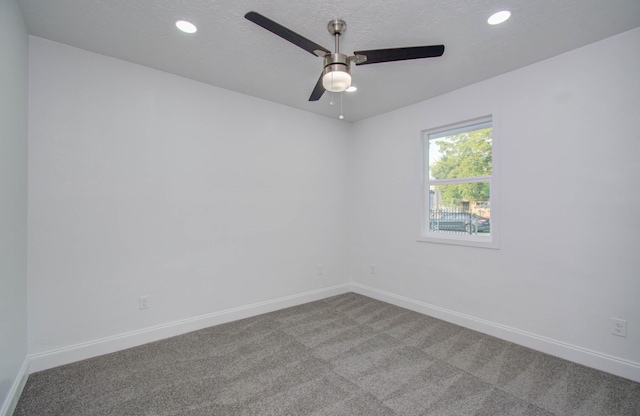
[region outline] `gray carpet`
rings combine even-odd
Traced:
[[[14,415],[407,415],[640,415],[640,384],[572,363],[370,298],[350,293],[199,331],[44,371],[30,375]]]

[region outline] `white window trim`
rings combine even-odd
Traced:
[[[493,114],[464,121],[424,130],[420,133],[422,166],[421,173],[422,201],[420,209],[420,236],[416,241],[421,242],[445,244],[495,249],[499,249],[500,213],[499,203],[500,181],[499,123],[497,112],[493,112]],[[426,183],[433,184],[434,182],[449,183],[460,183],[489,182],[490,186],[491,214],[491,236],[475,234],[472,239],[465,235],[439,235],[428,232],[428,225],[425,213],[428,205],[429,197]],[[428,147],[429,135],[465,127],[474,124],[480,124],[490,120],[492,124],[492,175],[488,177],[476,177],[465,179],[452,179],[431,181],[427,181],[428,157]]]

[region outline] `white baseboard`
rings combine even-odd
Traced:
[[[41,371],[62,365],[114,352],[190,332],[225,323],[258,315],[301,304],[310,302],[341,294],[351,292],[351,285],[348,283],[339,285],[234,308],[134,331],[57,349],[35,354],[29,356],[31,372]]]
[[[640,363],[630,361],[552,339],[489,321],[411,299],[388,292],[379,290],[356,283],[352,283],[351,287],[353,292],[392,304],[427,315],[508,341],[570,361],[603,371],[638,382],[640,382]]]
[[[21,395],[27,380],[29,373],[29,358],[27,357],[20,368],[4,402],[0,408],[0,416],[11,416],[13,413]]]

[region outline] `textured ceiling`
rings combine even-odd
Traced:
[[[330,19],[343,18],[349,28],[341,41],[341,52],[349,54],[356,50],[437,44],[444,44],[446,49],[443,57],[352,67],[353,83],[359,88],[357,92],[343,94],[345,121],[356,121],[423,100],[527,65],[640,26],[640,0],[334,0],[313,1],[251,0],[18,0],[30,33],[42,37],[289,106],[331,117],[339,116],[339,106],[330,106],[331,93],[325,93],[319,102],[307,102],[322,69],[322,60],[289,43],[245,19],[244,14],[252,9],[333,51],[333,40],[325,28]],[[502,25],[490,26],[485,22],[491,13],[504,9],[512,10],[512,18]],[[173,23],[180,17],[194,22],[200,28],[196,34],[186,35],[176,29]]]

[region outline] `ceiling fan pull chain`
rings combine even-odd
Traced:
[[[340,113],[339,118],[340,120],[344,119],[343,110],[343,92],[341,92],[340,95]]]

